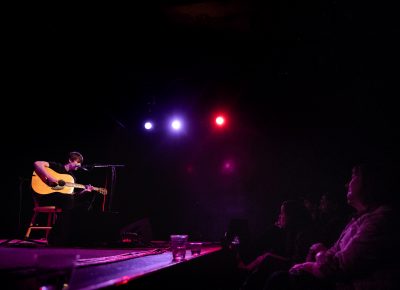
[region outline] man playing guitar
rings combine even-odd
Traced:
[[[71,209],[77,207],[77,204],[75,196],[81,196],[83,193],[88,192],[97,191],[103,194],[106,194],[106,189],[102,188],[97,188],[91,185],[81,185],[75,183],[76,179],[74,172],[81,168],[83,160],[83,156],[78,152],[70,152],[69,155],[68,163],[64,164],[55,162],[39,161],[34,161],[34,170],[32,180],[32,188],[34,192],[34,200],[36,205],[44,206],[51,205],[59,207],[65,210]],[[74,188],[81,188],[82,190],[78,191]]]

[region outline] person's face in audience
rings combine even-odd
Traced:
[[[347,200],[348,204],[354,207],[355,207],[360,203],[361,199],[361,179],[360,172],[355,168],[353,168],[352,175],[352,177],[348,185]]]
[[[325,195],[322,195],[320,201],[319,207],[320,211],[324,212],[327,211],[329,204],[328,206],[328,201]]]
[[[280,210],[279,219],[279,223],[281,228],[284,228],[286,226],[286,222],[287,218],[286,217],[286,212],[285,207],[286,206],[282,205]]]

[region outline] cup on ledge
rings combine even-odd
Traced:
[[[189,247],[191,251],[191,255],[194,256],[200,255],[202,246],[202,242],[190,242],[189,245]]]
[[[170,243],[172,254],[173,260],[174,262],[178,262],[184,260],[186,255],[186,247],[188,239],[188,235],[170,235]]]

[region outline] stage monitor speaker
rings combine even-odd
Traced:
[[[55,224],[48,237],[48,244],[58,246],[81,246],[85,247],[108,246],[116,244],[121,241],[120,234],[120,223],[118,213],[109,212],[71,211],[67,211],[60,214]]]
[[[149,218],[145,217],[122,227],[120,231],[123,236],[133,236],[133,241],[137,243],[138,246],[145,246],[149,245],[153,237],[153,234],[151,224]]]

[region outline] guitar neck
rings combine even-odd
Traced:
[[[65,182],[65,186],[84,189],[87,187],[85,185],[73,183],[67,182]],[[100,188],[96,187],[93,187],[94,190],[99,191],[100,191]]]

